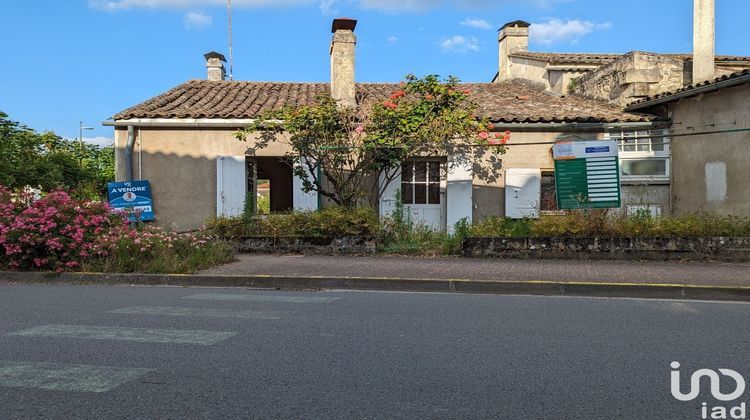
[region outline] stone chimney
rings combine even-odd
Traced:
[[[715,0],[694,0],[694,14],[693,55],[692,83],[695,84],[715,78]]]
[[[226,73],[224,63],[226,63],[226,58],[221,54],[213,51],[203,55],[206,60],[207,74],[207,80],[212,81],[221,81],[225,80]]]
[[[357,22],[355,19],[339,18],[333,20],[332,29],[333,36],[330,49],[331,65],[331,95],[340,105],[352,107],[356,106],[355,67],[355,58],[356,36],[354,32]]]
[[[520,20],[507,23],[500,28],[498,35],[499,51],[499,58],[498,81],[502,81],[512,79],[510,59],[509,55],[516,52],[523,52],[528,51],[529,31],[530,23]]]

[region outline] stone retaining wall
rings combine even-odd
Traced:
[[[237,251],[245,253],[290,253],[339,255],[346,254],[355,255],[372,254],[376,252],[376,240],[372,237],[353,236],[349,237],[307,237],[294,236],[290,237],[246,237],[237,241]]]
[[[750,261],[750,238],[744,237],[664,238],[468,238],[463,241],[462,252],[464,257],[540,258],[632,260],[673,260],[677,259],[696,260]]]

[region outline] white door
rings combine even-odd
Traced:
[[[445,229],[445,220],[446,200],[445,196],[446,186],[445,179],[442,175],[444,171],[444,163],[436,160],[416,160],[406,162],[402,165],[401,174],[401,194],[402,202],[405,206],[410,211],[412,222],[416,224],[422,224],[441,231]]]
[[[245,156],[221,156],[217,158],[217,216],[233,217],[242,215],[244,207],[247,188],[247,180]]]
[[[505,212],[506,217],[517,219],[529,217],[530,218],[539,218],[541,191],[541,169],[513,168],[508,168],[505,172]]]

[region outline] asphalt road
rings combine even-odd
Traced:
[[[735,369],[750,381],[750,304],[642,300],[413,293],[256,291],[244,289],[9,285],[0,287],[0,418],[494,418],[539,419],[579,418],[700,419],[701,402],[717,405],[705,386],[697,400],[682,403],[670,395],[670,362],[680,361],[683,381],[696,369]],[[722,404],[727,407],[750,401],[750,391],[736,401]]]

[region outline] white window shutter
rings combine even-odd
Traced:
[[[293,202],[294,210],[301,211],[311,211],[318,210],[318,192],[316,191],[305,192],[303,189],[303,185],[302,178],[295,175],[293,181]],[[308,166],[305,158],[303,158],[303,163],[296,163],[296,165],[301,166],[304,170],[308,170]]]
[[[448,161],[446,197],[447,199],[446,220],[448,232],[452,234],[455,224],[460,220],[465,218],[472,224],[473,212],[473,162],[467,155],[457,155],[455,156],[449,156]]]
[[[244,207],[247,190],[247,180],[245,156],[221,156],[217,158],[217,216],[233,217],[242,215]]]
[[[508,168],[505,172],[505,216],[513,219],[530,218],[538,218],[540,214],[541,182],[541,169],[513,168]]]

